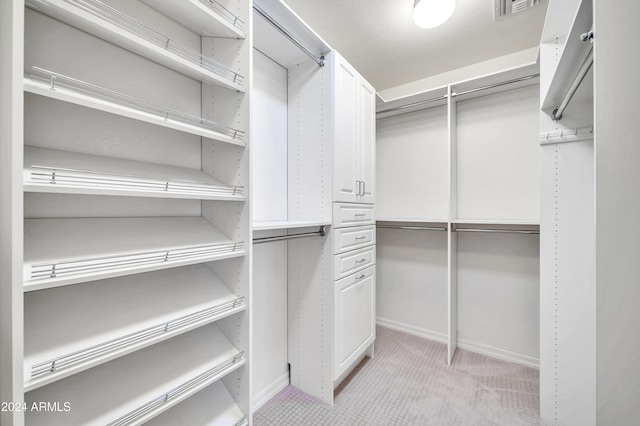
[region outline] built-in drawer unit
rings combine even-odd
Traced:
[[[334,279],[338,280],[370,266],[375,264],[376,253],[375,250],[375,246],[370,246],[364,248],[355,250],[340,254],[334,255]]]
[[[375,225],[374,216],[374,205],[356,204],[334,203],[333,222],[334,228],[338,228],[365,225]]]
[[[375,226],[363,226],[361,227],[354,227],[338,229],[334,232],[334,254],[336,254],[376,244],[376,237]]]

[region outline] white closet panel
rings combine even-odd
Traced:
[[[447,161],[448,156],[447,145],[447,106],[443,106],[377,120],[376,140],[377,158],[377,189],[378,193],[376,219],[383,220],[443,221],[447,219],[448,194],[447,189],[448,174]]]
[[[377,228],[377,287],[376,291],[377,301],[376,306],[377,322],[383,325],[409,332],[438,341],[445,341],[447,329],[447,233],[442,231],[415,231]]]
[[[288,138],[287,126],[288,102],[287,92],[288,88],[288,74],[287,70],[254,48],[254,71],[253,108],[260,112],[253,115],[253,130],[254,134],[252,142],[254,162],[252,173],[253,185],[253,222],[286,221],[288,217],[288,194],[287,190],[288,180],[287,166]]]
[[[287,242],[281,241],[255,245],[253,251],[253,279],[254,285],[253,296],[258,303],[254,303],[253,310],[253,330],[254,334],[253,347],[253,401],[256,408],[260,406],[278,390],[289,383],[289,370],[287,354],[287,323],[288,319],[287,310],[288,259]],[[281,231],[273,231],[268,234],[282,235]]]
[[[467,219],[482,220],[486,219],[539,221],[540,204],[539,199],[540,185],[539,178],[539,149],[538,145],[539,131],[539,89],[538,84],[526,87],[467,100],[457,99],[457,216],[453,219]]]
[[[467,347],[499,357],[507,353],[512,359],[536,366],[539,353],[540,302],[539,287],[539,236],[530,235],[499,233],[459,232],[457,237],[458,245],[458,338],[460,347]]]
[[[69,402],[71,409],[67,412],[27,411],[25,420],[28,425],[65,426],[72,424],[95,425],[114,425],[139,424],[165,410],[243,365],[245,361],[241,353],[229,341],[216,325],[210,325],[173,338],[161,343],[83,372],[63,380],[29,392],[25,396],[28,406],[40,401],[59,402]]]
[[[110,279],[96,282],[27,293],[25,299],[25,387],[27,391],[152,344],[245,309],[243,298],[235,295],[204,265],[191,266]]]

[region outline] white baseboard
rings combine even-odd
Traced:
[[[528,367],[539,369],[540,365],[539,358],[506,350],[481,343],[458,339],[457,346],[462,349],[499,359],[527,366]]]
[[[263,405],[272,398],[284,388],[289,385],[289,371],[281,376],[268,386],[252,398],[252,410],[255,411],[259,409]]]
[[[539,358],[534,357],[480,343],[462,339],[458,339],[457,346],[462,349],[499,359],[539,369]],[[383,318],[377,317],[375,322],[381,326],[442,343],[447,343],[447,335],[443,333],[438,332],[395,321]]]
[[[441,333],[430,330],[399,322],[379,317],[376,317],[376,324],[388,328],[403,332],[409,334],[435,341],[446,344],[447,342],[447,337],[445,333]]]

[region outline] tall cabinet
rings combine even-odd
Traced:
[[[334,192],[333,204],[334,278],[334,380],[337,385],[366,354],[373,356],[373,343],[375,339],[375,225],[374,218],[375,184],[375,89],[338,53],[334,52],[333,86],[334,94],[334,174],[333,178]]]
[[[2,425],[154,424],[198,423],[201,419],[228,424],[250,423],[250,253],[249,110],[251,78],[250,20],[249,1],[151,0],[138,1],[54,0],[44,2],[27,0],[2,3],[3,51],[3,78],[11,92],[2,95],[2,117],[11,117],[11,128],[23,131],[2,135],[3,157],[12,179],[2,179],[2,192],[13,194],[7,205],[3,197],[2,244],[3,271],[1,300],[11,303],[2,320],[2,400],[20,404],[11,412],[2,412]],[[53,403],[46,409],[33,409],[43,402]]]

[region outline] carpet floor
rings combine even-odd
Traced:
[[[292,386],[288,386],[254,413],[254,426],[379,425],[497,425],[501,426],[528,425],[539,425],[539,377],[538,370],[458,349],[452,366],[445,365],[446,345],[382,327],[378,327],[374,359],[366,359],[357,369],[336,391],[335,404],[331,406],[312,397]]]

